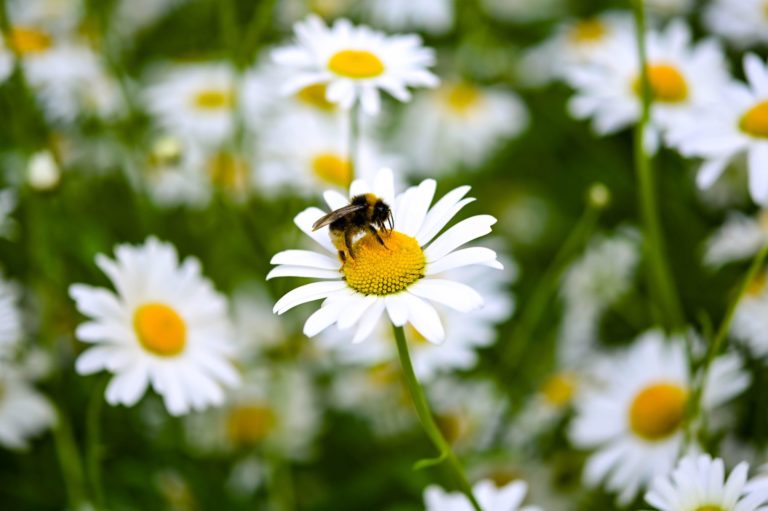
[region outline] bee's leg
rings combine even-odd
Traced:
[[[338,255],[342,263],[342,264],[346,263],[346,254],[344,251],[340,250],[339,252],[338,250]]]
[[[368,229],[371,234],[373,234],[380,244],[386,248],[387,248],[377,229],[371,225],[368,225]]]
[[[352,259],[354,259],[354,255],[352,245],[352,237],[354,233],[352,231],[348,230],[344,232],[344,235],[345,245],[349,254]]]

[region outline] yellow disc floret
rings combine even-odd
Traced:
[[[351,288],[365,295],[377,295],[381,296],[395,294],[403,291],[424,276],[426,261],[425,255],[416,239],[396,231],[388,232],[379,232],[384,244],[383,246],[371,233],[366,235],[354,244],[354,258],[348,256],[342,267],[347,283]]]
[[[682,73],[673,65],[661,63],[662,64],[648,64],[647,69],[652,98],[656,101],[666,103],[679,103],[685,101],[688,97],[689,92],[687,83]],[[641,78],[637,77],[634,82],[633,87],[635,92],[639,95],[641,91]]]
[[[365,79],[377,77],[383,73],[385,69],[384,65],[378,56],[368,51],[360,50],[343,50],[334,54],[330,59],[328,63],[328,69],[338,75],[355,79]]]
[[[547,403],[553,406],[558,407],[567,405],[571,400],[575,392],[575,385],[574,378],[568,374],[556,374],[548,379],[541,388],[541,393],[544,397]]]
[[[51,37],[47,34],[35,28],[22,26],[16,26],[11,28],[8,38],[8,45],[21,55],[25,55],[41,53],[47,50],[51,47],[53,42]]]
[[[688,398],[688,393],[686,389],[675,383],[661,382],[649,386],[640,391],[635,397],[630,407],[629,414],[630,427],[637,436],[649,441],[656,441],[661,440],[675,433],[681,426],[685,417],[685,411]]]
[[[221,89],[205,89],[197,92],[194,97],[193,102],[197,108],[205,110],[214,110],[231,108],[234,104],[235,100],[233,92],[231,90]]]
[[[248,180],[248,166],[241,158],[226,152],[219,152],[209,159],[207,163],[207,171],[212,183],[221,188],[231,191],[238,191],[244,189]]]
[[[569,35],[572,41],[576,43],[591,43],[599,41],[605,37],[607,33],[606,25],[598,19],[587,19],[577,22],[572,28]]]
[[[476,86],[465,83],[459,83],[446,88],[446,102],[452,110],[458,113],[464,113],[477,104],[480,97],[480,93]]]
[[[725,511],[722,507],[715,505],[705,505],[703,506],[697,507],[695,511]]]
[[[263,441],[274,428],[276,423],[276,418],[272,409],[265,405],[247,405],[234,408],[229,414],[227,421],[227,432],[230,440],[234,443],[240,445],[253,445]]]
[[[352,168],[349,160],[331,152],[326,152],[315,155],[311,162],[312,170],[316,176],[326,183],[344,188],[348,186],[351,181],[352,175]]]
[[[163,356],[173,356],[182,352],[186,344],[186,326],[184,321],[174,309],[162,303],[147,303],[136,309],[133,320],[135,332],[142,346],[147,350],[155,354]]]
[[[296,93],[296,97],[305,104],[324,111],[331,111],[335,110],[336,106],[327,100],[326,96],[327,88],[326,84],[313,84],[303,88],[298,92]]]
[[[763,101],[750,108],[741,118],[740,121],[739,126],[742,131],[752,136],[762,138],[768,138],[768,101]]]

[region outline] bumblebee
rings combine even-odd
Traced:
[[[313,224],[313,232],[328,225],[331,241],[338,250],[340,259],[344,262],[348,254],[354,260],[353,243],[358,235],[368,233],[374,236],[382,245],[386,246],[378,231],[388,232],[395,228],[391,208],[380,198],[370,193],[354,196],[348,205],[333,211],[321,218]]]

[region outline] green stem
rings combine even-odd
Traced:
[[[358,168],[360,129],[360,112],[359,101],[356,101],[350,109],[350,117],[348,150],[349,158],[349,186],[354,181]]]
[[[103,406],[105,385],[101,384],[96,386],[94,391],[91,396],[87,411],[86,434],[86,468],[90,482],[90,486],[94,504],[97,510],[101,510],[105,508],[101,466],[101,424],[100,419]]]
[[[270,505],[271,511],[292,511],[296,508],[295,503],[290,466],[278,455],[274,453],[268,453],[269,472],[267,480]]]
[[[641,115],[635,130],[635,165],[639,188],[638,189],[641,212],[645,233],[644,243],[649,265],[649,281],[651,293],[655,295],[657,307],[661,309],[660,315],[668,329],[683,327],[685,323],[682,309],[666,258],[666,253],[658,211],[654,171],[651,157],[645,149],[645,136],[649,126],[652,100],[651,87],[649,80],[646,53],[644,0],[632,0],[636,26],[636,38],[640,71],[641,95]]]
[[[471,486],[464,473],[462,466],[435,422],[427,401],[424,391],[415,374],[411,360],[403,327],[393,326],[399,356],[405,380],[418,416],[424,430],[440,454],[441,461],[447,461],[459,485],[461,491],[469,500],[476,511],[483,511],[473,494]]]
[[[57,424],[53,430],[56,451],[66,488],[69,507],[73,511],[79,509],[82,505],[86,503],[84,478],[80,456],[68,422],[62,411],[58,408],[57,413]]]

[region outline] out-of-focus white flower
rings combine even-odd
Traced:
[[[144,91],[144,96],[147,108],[159,126],[170,134],[193,143],[209,147],[215,147],[221,144],[232,135],[235,125],[235,111],[238,101],[238,93],[235,73],[231,66],[222,62],[178,65],[159,70]]]
[[[175,8],[187,0],[120,0],[117,6],[114,10],[114,16],[110,27],[121,35],[126,42],[130,42],[134,34],[152,25],[169,13]]]
[[[79,374],[91,374],[105,369],[115,374],[106,389],[106,399],[110,404],[132,406],[143,396],[150,384],[164,398],[165,406],[171,414],[178,415],[224,403],[224,387],[235,387],[239,381],[239,375],[229,359],[234,351],[231,329],[227,318],[226,301],[201,274],[201,267],[196,259],[188,258],[180,263],[175,247],[150,237],[143,246],[120,245],[115,249],[117,260],[99,254],[95,262],[110,278],[118,293],[81,284],[71,286],[70,293],[78,308],[90,320],[77,327],[77,338],[94,345],[81,354],[76,363]]]
[[[658,148],[660,132],[688,122],[704,108],[722,100],[720,95],[729,78],[723,53],[715,40],[709,39],[693,45],[689,28],[682,21],[674,20],[662,31],[652,31],[647,34],[647,67],[651,90],[654,100],[651,112],[651,121],[646,140],[647,150],[654,151]],[[593,57],[590,65],[571,67],[568,72],[568,80],[577,91],[569,103],[569,110],[574,117],[582,119],[591,118],[596,132],[601,135],[612,133],[634,124],[640,116],[641,103],[640,69],[635,41],[631,32],[613,40],[612,44],[600,48]]]
[[[0,37],[0,85],[12,74],[14,63],[14,56],[11,50],[7,46],[3,37]]]
[[[694,5],[694,0],[646,0],[646,7],[650,14],[659,16],[668,17],[680,15],[684,15],[691,11]]]
[[[588,459],[584,472],[584,482],[591,487],[604,482],[607,489],[618,493],[618,501],[628,503],[658,475],[671,471],[684,446],[685,434],[683,426],[693,383],[696,379],[690,373],[684,338],[678,337],[666,339],[661,332],[650,331],[640,337],[627,351],[608,357],[599,364],[594,373],[596,383],[580,393],[576,401],[576,415],[569,432],[570,439],[576,447],[597,450]],[[704,386],[701,405],[706,414],[742,392],[749,385],[750,377],[742,368],[738,356],[726,355],[715,359],[708,373]]]
[[[746,154],[748,170],[750,195],[755,202],[762,205],[768,205],[768,65],[755,54],[747,54],[744,59],[744,69],[749,85],[733,81],[723,88],[716,103],[709,105],[686,123],[682,123],[670,132],[669,140],[686,156],[705,159],[698,173],[697,184],[702,188],[707,188],[715,182],[734,158]]]
[[[244,362],[254,359],[265,352],[282,344],[287,341],[287,334],[282,321],[272,313],[272,302],[265,289],[254,282],[240,287],[235,292],[232,299],[232,308],[237,346],[239,355],[238,360]]]
[[[310,15],[317,15],[324,19],[329,20],[341,17],[353,7],[355,7],[358,0],[282,0],[276,4],[277,17],[282,26],[289,27]]]
[[[27,447],[30,438],[38,435],[53,425],[56,419],[55,411],[50,402],[31,385],[14,367],[3,363],[0,367],[0,445],[12,449],[23,449]]]
[[[768,43],[768,16],[764,0],[715,0],[708,5],[704,16],[704,20],[707,26],[712,32],[725,38],[735,45],[742,47]]]
[[[527,0],[482,0],[482,5],[488,12],[492,16],[506,21],[524,23],[533,21],[552,16],[562,11],[564,7],[564,0],[538,0],[534,2]]]
[[[450,30],[454,24],[454,2],[450,0],[421,0],[417,1],[405,0],[366,0],[364,6],[374,25],[397,31],[408,30],[421,30],[433,34],[442,34]]]
[[[748,286],[746,294],[741,299],[736,309],[731,327],[731,334],[745,344],[756,357],[766,357],[768,353],[768,285],[768,271],[762,270]]]
[[[763,211],[754,217],[750,217],[737,212],[731,213],[724,224],[707,239],[704,255],[704,263],[711,267],[717,267],[730,262],[746,259],[756,254],[763,245],[768,242],[768,211]]]
[[[502,487],[498,487],[491,480],[483,480],[474,485],[473,494],[484,511],[542,511],[539,507],[522,505],[528,491],[528,484],[523,481],[514,481]],[[463,494],[458,492],[448,493],[438,486],[429,486],[425,491],[424,496],[426,511],[472,511],[474,507]]]
[[[671,474],[661,474],[655,479],[651,488],[645,497],[647,502],[660,511],[716,510],[721,511],[757,511],[767,509],[763,506],[768,500],[768,485],[757,480],[748,481],[749,464],[742,462],[727,476],[723,460],[704,454],[685,456]]]
[[[187,143],[173,136],[163,136],[156,140],[150,153],[145,167],[139,170],[151,198],[159,205],[169,207],[184,205],[195,207],[203,207],[208,204],[212,190],[206,177],[204,166],[204,159],[205,151],[195,144]]]
[[[466,82],[455,82],[442,84],[438,89],[420,95],[408,106],[395,142],[396,147],[406,152],[409,164],[418,175],[434,176],[449,172],[459,166],[477,168],[496,149],[505,141],[518,135],[528,126],[528,113],[524,103],[511,91],[496,87],[484,87]]]
[[[339,257],[341,248],[334,246],[327,226],[313,231],[313,224],[327,213],[317,208],[308,208],[295,218],[296,225],[324,248],[324,253],[302,250],[288,250],[276,254],[271,262],[276,265],[267,278],[294,276],[324,279],[294,289],[278,300],[273,310],[281,314],[301,304],[324,299],[322,306],[305,322],[304,333],[310,338],[335,324],[343,331],[356,327],[353,342],[361,342],[370,336],[386,311],[393,325],[400,327],[410,324],[429,342],[441,343],[445,338],[445,330],[433,303],[445,305],[459,312],[468,312],[482,307],[483,297],[471,287],[458,281],[444,278],[445,272],[468,266],[478,265],[502,269],[494,251],[480,247],[459,249],[470,241],[489,234],[496,219],[488,215],[473,216],[444,231],[445,227],[465,205],[474,200],[464,198],[470,186],[456,188],[432,205],[436,187],[435,180],[427,180],[395,196],[393,173],[388,168],[378,172],[372,183],[361,179],[352,182],[349,198],[371,193],[391,208],[394,229],[379,233],[382,243],[370,233],[366,233],[351,245],[355,256]],[[323,195],[331,211],[349,205],[349,199],[337,191],[328,191]]]
[[[310,375],[306,371],[297,367],[273,365],[268,368],[255,368],[245,373],[242,386],[232,393],[227,404],[221,408],[190,416],[186,422],[188,441],[202,450],[215,450],[234,451],[258,447],[266,450],[272,454],[296,460],[307,459],[321,424],[317,398]]]
[[[33,26],[45,28],[49,32],[56,35],[71,35],[82,21],[84,10],[84,2],[80,0],[8,0],[7,5],[8,17],[12,25],[28,27]]]
[[[317,83],[328,83],[327,99],[347,109],[359,101],[364,111],[375,115],[380,109],[380,89],[385,91],[400,101],[408,101],[411,95],[407,87],[435,87],[439,82],[438,78],[427,69],[434,64],[434,51],[423,46],[420,38],[415,35],[388,36],[364,26],[354,26],[346,19],[337,20],[330,29],[318,16],[310,16],[306,21],[295,24],[296,44],[276,49],[273,53],[276,62],[293,70],[293,76],[284,85],[284,92],[290,95],[305,87]]]
[[[13,236],[16,228],[16,224],[10,216],[16,206],[16,196],[13,190],[9,189],[0,190],[0,237],[9,238]]]
[[[22,337],[22,318],[19,306],[20,295],[20,291],[17,285],[0,277],[0,359],[8,359],[14,355],[17,346]]]
[[[40,191],[47,191],[56,187],[60,181],[61,175],[60,169],[51,152],[46,150],[37,153],[32,156],[29,161],[27,171],[27,180],[31,187]]]
[[[621,38],[632,33],[633,23],[630,13],[610,11],[592,18],[564,22],[549,39],[524,52],[518,64],[518,73],[523,84],[530,86],[540,86],[557,79],[565,79],[568,71],[571,67],[591,64],[593,59],[602,49],[610,46],[616,38]]]

